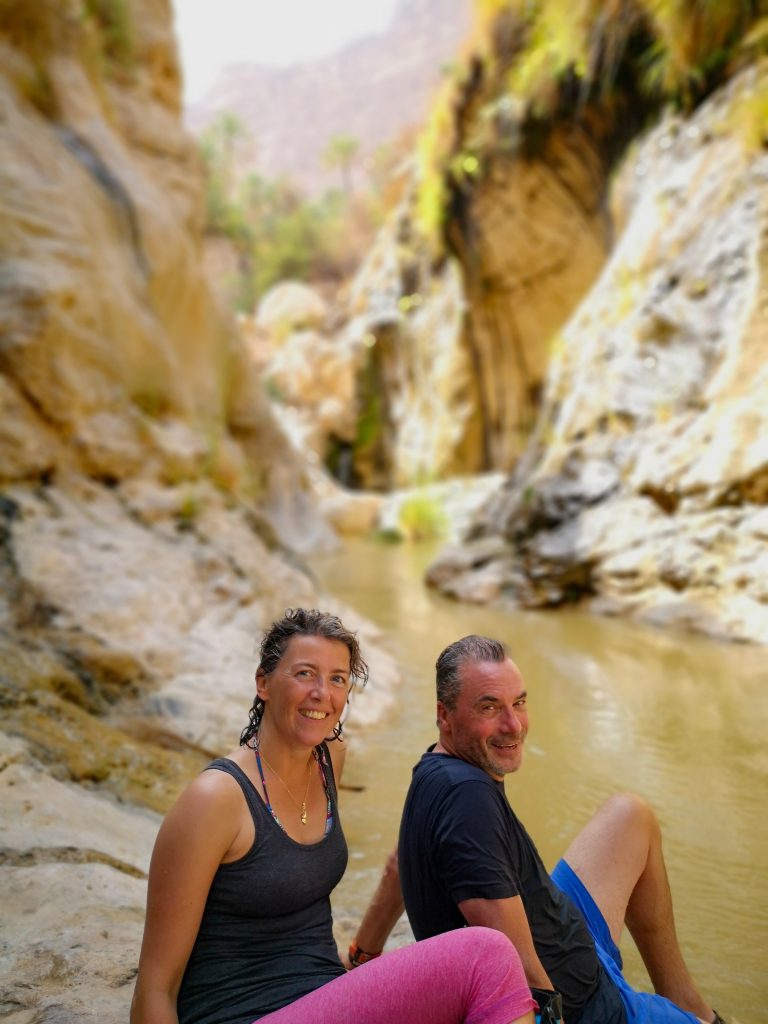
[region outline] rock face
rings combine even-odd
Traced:
[[[237,333],[218,312],[203,279],[201,260],[202,185],[196,149],[179,124],[179,76],[168,6],[137,3],[128,8],[131,22],[121,28],[131,48],[125,63],[93,51],[120,26],[76,18],[67,5],[40,7],[33,26],[21,18],[10,26],[0,90],[4,158],[1,173],[4,270],[0,298],[3,343],[0,349],[0,452],[3,479],[26,480],[75,471],[112,482],[140,473],[171,483],[206,473],[234,493],[301,491],[301,472],[267,410],[261,387]],[[277,455],[282,444],[285,457],[276,475],[263,455],[266,445]],[[30,91],[37,80],[46,83],[43,96]]]
[[[291,550],[326,544],[333,535],[316,511],[309,470],[272,416],[253,358],[235,327],[216,310],[201,269],[201,176],[194,147],[179,125],[179,75],[168,4],[134,0],[127,4],[83,5],[73,2],[5,6],[0,34],[0,250],[0,702],[0,850],[4,919],[0,951],[0,1015],[13,1022],[125,1022],[141,935],[147,863],[160,814],[209,758],[234,747],[252,698],[257,643],[265,626],[288,606],[323,604],[358,629],[372,667],[371,684],[355,703],[354,723],[366,724],[386,711],[397,671],[376,648],[375,630],[322,596]]]
[[[350,523],[363,502],[373,508],[376,494],[482,468],[476,441],[472,377],[462,329],[464,306],[460,274],[455,260],[436,272],[429,267],[428,254],[398,241],[399,232],[408,230],[407,204],[380,233],[375,245],[350,286],[345,309],[346,322],[340,325],[340,310],[328,310],[312,290],[293,282],[280,283],[265,296],[251,329],[251,345],[282,426],[298,450],[308,450],[315,466],[328,465],[341,483],[374,494],[336,494],[320,473],[313,482],[320,498],[345,509],[345,520]]]
[[[543,412],[534,438],[505,488],[490,502],[470,533],[473,539],[462,552],[445,552],[430,572],[431,581],[452,595],[471,600],[507,599],[531,608],[577,601],[602,612],[624,613],[734,639],[768,642],[766,503],[768,499],[768,379],[763,357],[768,341],[767,241],[768,237],[768,159],[764,147],[749,138],[749,109],[768,88],[764,70],[752,68],[717,93],[688,120],[668,118],[638,145],[622,167],[613,192],[613,220],[621,232],[599,279],[563,330],[550,366]]]
[[[541,152],[496,152],[481,180],[465,192],[457,191],[448,225],[452,255],[438,259],[417,227],[413,196],[408,196],[381,233],[351,286],[346,335],[364,343],[357,391],[359,423],[354,462],[357,482],[382,490],[464,473],[510,470],[524,450],[537,419],[550,355],[551,341],[601,271],[609,247],[610,227],[603,200],[609,168],[600,137],[612,127],[605,123],[594,137],[570,125],[554,128]],[[475,86],[487,100],[492,86],[481,83]]]
[[[482,435],[482,457],[485,467],[510,470],[524,450],[538,414],[550,353],[550,342],[602,269],[609,243],[609,223],[602,206],[606,170],[597,145],[584,131],[569,127],[554,130],[536,159],[497,155],[477,189],[469,193],[452,233],[464,275],[467,308],[466,341],[475,368]]]
[[[476,406],[471,363],[464,341],[463,326],[465,306],[460,269],[454,260],[432,269],[427,251],[412,234],[404,209],[382,234],[353,286],[350,303],[353,316],[348,330],[361,336],[368,353],[361,373],[359,397],[363,422],[368,421],[367,435],[361,436],[356,455],[356,468],[361,477],[382,488],[402,487],[460,472],[482,469],[474,444],[473,426]]]
[[[345,312],[346,323],[335,338],[340,350],[348,352],[355,370],[354,423],[349,438],[349,468],[345,482],[378,491],[412,487],[454,475],[483,470],[476,381],[464,331],[465,301],[460,268],[456,260],[447,260],[439,267],[433,267],[429,250],[413,230],[409,200],[405,200],[385,226],[349,288]]]
[[[318,467],[328,459],[334,445],[352,443],[356,426],[355,386],[358,357],[355,347],[329,330],[330,312],[324,300],[311,287],[287,280],[270,289],[259,305],[255,319],[256,336],[252,348],[259,351],[258,360],[267,392],[272,397],[276,416],[297,450],[306,453]],[[316,483],[322,490],[322,480]]]

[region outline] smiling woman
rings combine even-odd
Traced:
[[[333,1020],[339,1024],[445,1024],[469,1020],[476,1024],[533,1024],[532,1001],[519,958],[507,938],[488,928],[471,928],[396,951],[347,974],[333,939],[330,893],[340,880],[347,864],[347,847],[339,817],[336,788],[345,757],[340,723],[351,686],[368,678],[356,637],[336,617],[316,610],[295,609],[273,624],[264,638],[256,678],[256,696],[238,749],[212,763],[184,792],[161,825],[150,865],[146,925],[131,1015],[132,1024],[300,1024],[310,1020]]]

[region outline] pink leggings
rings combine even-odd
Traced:
[[[532,1022],[533,1002],[516,949],[502,933],[485,927],[469,927],[450,932],[396,950],[350,971],[281,1009],[259,1019],[258,1024],[510,1024],[517,1021]]]

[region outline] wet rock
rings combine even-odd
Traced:
[[[444,584],[454,576],[468,572],[473,572],[484,567],[495,560],[509,555],[510,551],[509,545],[500,537],[491,537],[475,540],[465,544],[449,546],[441,550],[439,556],[430,566],[426,575],[426,582],[432,586],[442,588]]]
[[[466,571],[459,577],[452,577],[442,588],[443,592],[450,597],[473,604],[485,604],[500,599],[506,578],[506,566],[500,562],[488,562],[482,565],[474,566]]]

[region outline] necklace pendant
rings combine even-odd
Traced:
[[[300,819],[302,825],[306,825],[307,821],[307,816],[306,803],[302,803]]]

